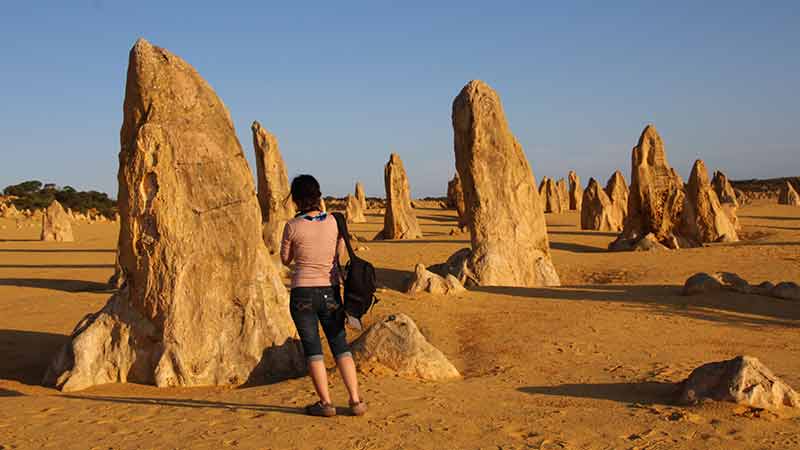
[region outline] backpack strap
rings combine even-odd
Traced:
[[[343,239],[345,243],[349,256],[351,260],[355,258],[355,253],[352,247],[346,219],[342,213],[338,212],[333,212],[332,215],[336,221],[339,234]]]

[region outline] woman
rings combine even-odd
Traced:
[[[312,175],[300,175],[293,179],[291,186],[291,197],[300,212],[285,225],[281,246],[281,258],[284,265],[288,265],[294,260],[295,266],[291,285],[290,312],[299,334],[307,360],[309,372],[320,401],[306,408],[307,414],[328,417],[336,415],[330,396],[318,325],[321,324],[349,395],[350,408],[354,415],[361,416],[367,411],[365,403],[360,399],[355,365],[346,338],[344,325],[345,317],[339,286],[339,254],[344,252],[344,240],[339,234],[335,218],[321,210],[321,196],[320,185]]]

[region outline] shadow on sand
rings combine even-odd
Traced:
[[[678,389],[678,384],[655,382],[636,382],[634,383],[611,383],[589,384],[565,384],[553,386],[531,386],[518,388],[518,391],[534,395],[541,395],[609,400],[626,403],[657,404],[669,405],[674,403],[674,399]]]
[[[581,244],[564,242],[556,242],[550,241],[550,248],[556,250],[561,250],[570,252],[575,253],[595,253],[608,252],[607,248],[594,247]]]
[[[89,281],[61,279],[14,278],[0,279],[0,286],[9,286],[28,287],[57,290],[68,292],[91,292],[110,293],[114,291],[105,283]]]
[[[248,410],[260,412],[275,412],[289,414],[305,415],[304,409],[302,408],[257,404],[248,404],[189,399],[169,398],[129,397],[99,396],[92,396],[68,394],[59,396],[59,398],[128,404],[191,408],[209,408],[239,410]]]
[[[0,398],[3,397],[12,397],[23,396],[25,395],[21,393],[16,391],[0,388]]]
[[[58,334],[28,331],[0,329],[0,375],[0,379],[15,380],[28,385],[40,385],[47,367],[56,354],[69,340],[69,336]]]
[[[654,314],[679,315],[695,319],[749,326],[775,325],[779,326],[800,327],[800,310],[794,302],[764,296],[743,294],[725,291],[705,295],[689,296],[679,295],[683,286],[655,285],[581,285],[556,288],[490,287],[475,287],[474,291],[503,295],[550,300],[617,302],[628,304],[638,304],[653,309]]]

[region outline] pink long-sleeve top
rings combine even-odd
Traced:
[[[291,287],[325,287],[339,284],[338,258],[339,254],[344,253],[344,241],[339,235],[335,218],[329,214],[324,214],[325,218],[312,220],[303,216],[295,218],[287,222],[283,234],[280,253],[283,264],[288,266],[294,260],[295,266],[292,278]]]

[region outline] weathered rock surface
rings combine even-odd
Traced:
[[[558,191],[560,203],[561,203],[561,211],[563,212],[569,210],[569,190],[566,181],[561,177],[556,183],[556,187]]]
[[[411,205],[410,190],[407,176],[401,159],[396,153],[392,153],[388,162],[385,167],[385,186],[387,201],[386,211],[384,215],[384,228],[377,238],[386,240],[395,239],[404,240],[421,238],[423,235],[414,211]]]
[[[629,192],[627,183],[622,174],[619,170],[616,170],[609,179],[606,184],[605,190],[613,206],[614,210],[613,217],[624,225],[627,215]]]
[[[679,234],[692,246],[699,246],[704,243],[719,242],[734,242],[739,240],[734,225],[729,218],[730,212],[723,209],[710,183],[705,165],[702,160],[696,160],[686,190],[686,195],[682,213],[682,220]]]
[[[635,242],[648,234],[652,233],[658,242],[673,249],[677,239],[675,235],[680,224],[685,195],[682,181],[675,171],[668,164],[662,139],[653,125],[648,125],[643,131],[637,145],[632,152],[632,180],[628,204],[628,214],[621,237],[609,247],[625,248],[624,242]]]
[[[570,170],[568,175],[569,183],[569,210],[580,211],[582,203],[583,197],[583,190],[580,179],[577,175],[575,171]]]
[[[563,203],[561,199],[561,194],[556,182],[549,178],[545,177],[542,182],[543,183],[539,190],[544,192],[544,213],[559,213],[563,212]]]
[[[404,314],[394,314],[379,321],[366,330],[351,346],[354,357],[358,363],[359,369],[366,372],[371,371],[381,372],[387,370],[405,377],[436,381],[459,378],[460,374],[441,351],[432,346],[421,333],[411,318]]]
[[[466,217],[465,210],[464,195],[460,179],[457,172],[452,179],[448,182],[447,195],[448,202],[447,206],[456,210],[459,217],[459,226],[463,226],[466,225],[464,221]]]
[[[0,205],[0,217],[7,218],[17,218],[22,215],[17,209],[13,203],[9,203]]]
[[[352,223],[363,223],[367,222],[364,211],[363,207],[363,203],[355,196],[348,194],[346,198],[346,206],[345,215],[348,221]]]
[[[256,155],[258,200],[261,212],[262,222],[262,237],[270,253],[279,253],[282,235],[286,222],[294,216],[295,209],[290,197],[290,187],[285,164],[279,149],[277,138],[262,127],[258,121],[254,121],[251,126],[253,137],[253,143]]]
[[[580,210],[581,218],[581,229],[588,230],[592,230],[618,232],[622,230],[623,224],[619,215],[618,210],[612,203],[604,189],[602,189],[594,178],[590,178],[588,186],[583,192],[582,206]]]
[[[779,194],[779,198],[778,203],[785,205],[800,206],[800,196],[794,188],[791,183],[787,181],[781,190]]]
[[[456,166],[460,177],[464,193],[468,226],[470,230],[472,252],[468,265],[478,284],[489,286],[555,286],[561,283],[551,260],[545,220],[531,168],[520,145],[509,129],[499,97],[489,86],[480,81],[470,81],[454,100],[452,114]]]
[[[681,294],[687,296],[709,293],[722,290],[723,286],[719,279],[706,273],[701,272],[693,275],[687,279],[682,290]]]
[[[696,295],[709,293],[721,290],[727,290],[747,294],[754,294],[768,296],[788,300],[795,300],[800,301],[800,286],[793,282],[788,281],[780,282],[776,285],[768,281],[763,282],[757,285],[753,285],[735,273],[727,272],[719,272],[712,274],[703,273],[702,272],[693,275],[686,280],[682,293],[684,295]]]
[[[410,295],[415,295],[421,292],[426,292],[437,295],[451,295],[463,292],[466,290],[456,277],[452,274],[448,274],[444,277],[427,270],[423,264],[416,264],[414,275],[406,289],[406,293]]]
[[[42,215],[42,227],[40,239],[43,241],[66,242],[74,242],[74,238],[70,216],[56,199],[52,202]]]
[[[756,358],[751,356],[738,356],[730,360],[709,363],[699,367],[692,371],[688,378],[681,383],[680,395],[678,401],[682,404],[696,404],[705,399],[737,403],[758,408],[779,409],[785,407],[800,408],[800,395],[774,374]]]
[[[98,312],[87,316],[76,327],[69,342],[51,363],[43,382],[69,392],[98,384],[127,381],[165,386],[188,386],[238,384],[274,371],[293,372],[304,365],[288,309],[288,296],[261,240],[261,219],[252,176],[228,112],[221,100],[192,67],[175,55],[140,39],[130,52],[119,159],[119,199],[120,221],[119,259],[128,283]]]

